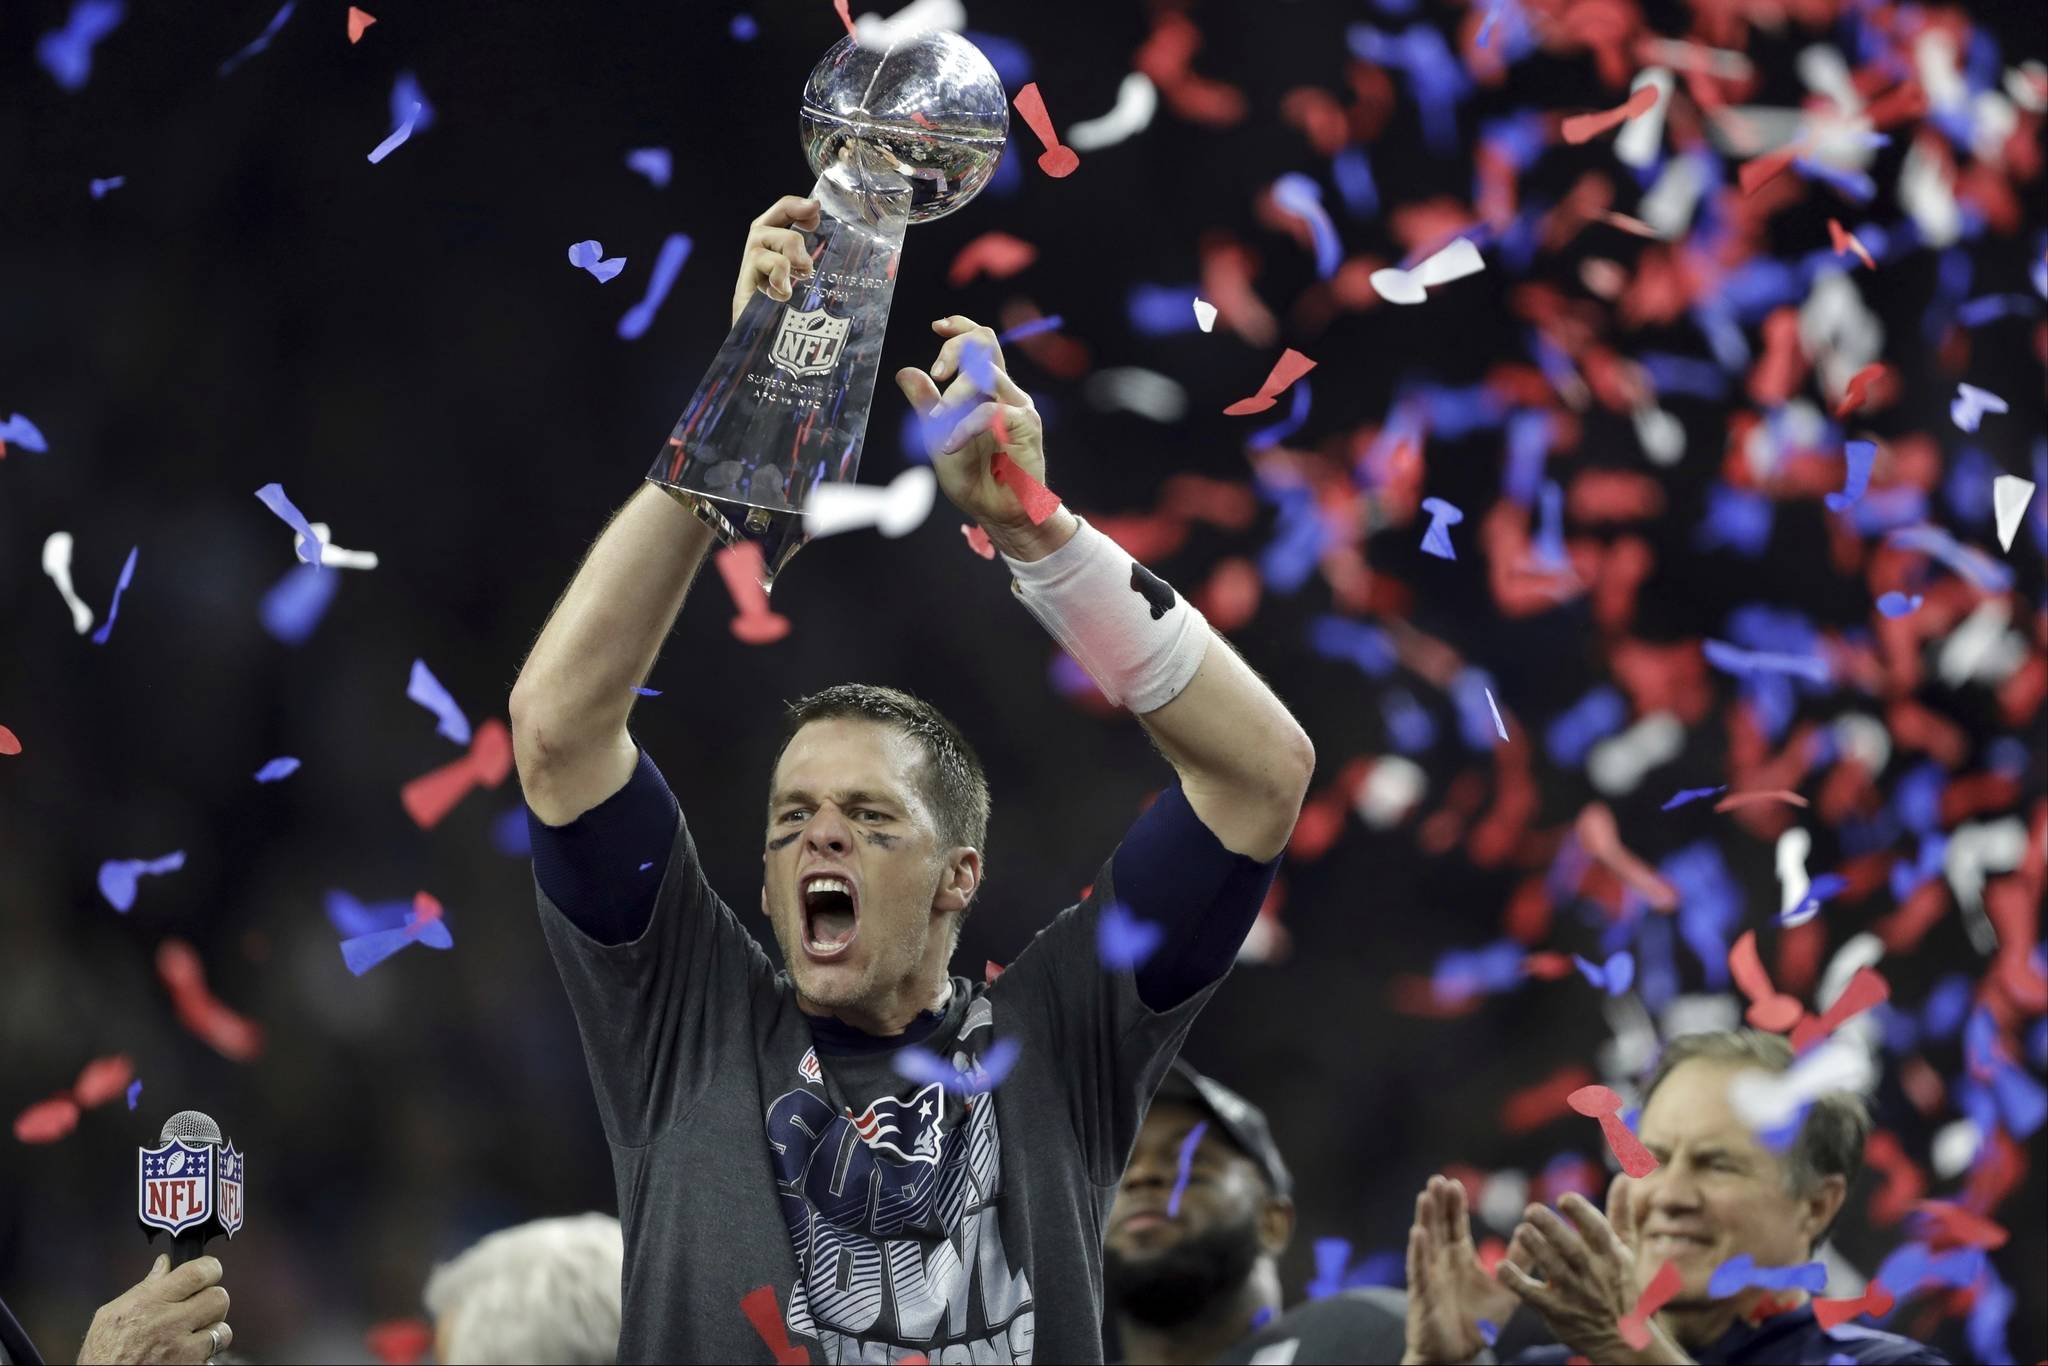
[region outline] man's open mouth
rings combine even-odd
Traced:
[[[857,934],[858,916],[858,892],[851,879],[837,874],[821,873],[805,877],[801,890],[804,949],[814,960],[827,961],[841,957],[848,951]]]

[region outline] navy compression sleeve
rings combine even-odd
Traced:
[[[528,807],[527,818],[535,876],[548,898],[578,928],[603,945],[632,943],[647,929],[678,826],[679,804],[644,747],[631,778],[619,791],[563,827],[549,827]]]
[[[1264,864],[1226,849],[1195,813],[1178,782],[1167,788],[1134,823],[1113,858],[1113,884],[1116,897],[1135,917],[1159,924],[1164,934],[1158,949],[1135,970],[1139,998],[1154,1012],[1172,1008],[1227,972],[1255,920],[1277,870],[1279,856]]]

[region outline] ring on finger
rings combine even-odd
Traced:
[[[218,1326],[210,1326],[206,1329],[210,1342],[209,1359],[220,1352],[222,1346]]]

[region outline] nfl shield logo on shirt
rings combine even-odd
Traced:
[[[242,1227],[244,1215],[243,1157],[230,1141],[221,1152],[218,1179],[219,1222],[222,1230],[232,1238]]]
[[[210,1145],[191,1145],[175,1138],[155,1148],[140,1148],[138,1171],[138,1217],[144,1225],[175,1235],[205,1222],[214,1214],[213,1151]]]
[[[814,1047],[807,1050],[798,1067],[799,1076],[806,1082],[815,1085],[822,1085],[821,1067]]]
[[[797,377],[828,373],[836,366],[849,326],[849,319],[832,317],[821,307],[810,310],[786,310],[771,349],[771,363]]]

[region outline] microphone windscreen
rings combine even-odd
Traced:
[[[220,1129],[212,1118],[201,1112],[187,1110],[176,1113],[166,1121],[160,1135],[160,1143],[180,1139],[195,1144],[221,1144],[223,1139]]]

